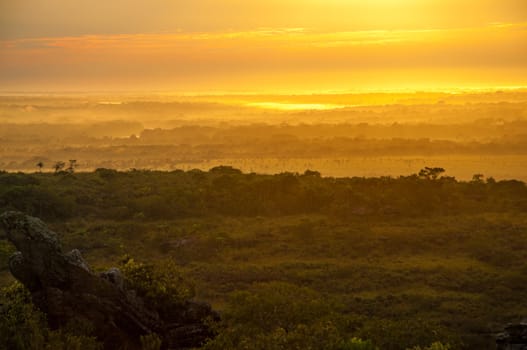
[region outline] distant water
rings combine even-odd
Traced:
[[[247,106],[267,109],[287,111],[299,111],[322,110],[329,110],[348,107],[354,107],[354,105],[331,104],[309,103],[290,103],[268,102],[259,102],[255,103],[251,103],[247,104]]]

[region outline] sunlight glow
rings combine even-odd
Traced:
[[[306,103],[288,103],[266,102],[259,102],[255,103],[250,103],[246,106],[262,108],[265,109],[282,110],[286,111],[307,110],[331,110],[341,108],[350,107],[346,105],[328,104]]]
[[[523,0],[425,0],[348,0],[309,0],[227,1],[197,0],[190,2],[154,0],[147,5],[133,0],[133,5],[122,7],[111,2],[96,9],[89,1],[81,1],[71,14],[71,4],[65,0],[54,0],[53,5],[43,0],[35,0],[31,6],[25,2],[7,3],[0,12],[0,23],[4,24],[0,33],[0,89],[8,91],[20,90],[137,91],[175,91],[182,93],[195,91],[290,92],[337,90],[386,90],[464,88],[484,88],[496,86],[524,86],[527,73],[527,12],[527,3]],[[316,109],[332,107],[311,106]]]

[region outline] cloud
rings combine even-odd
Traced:
[[[493,23],[482,27],[451,29],[331,31],[316,31],[303,28],[260,28],[249,31],[152,33],[138,34],[96,35],[6,40],[0,42],[0,81],[7,85],[31,79],[86,82],[102,81],[125,84],[148,82],[152,85],[168,86],[174,81],[192,84],[197,81],[204,85],[208,79],[211,85],[236,81],[240,86],[257,84],[258,80],[273,78],[273,84],[281,85],[280,79],[286,80],[317,79],[330,75],[334,81],[373,72],[377,75],[383,72],[388,78],[395,71],[429,71],[448,70],[454,75],[463,70],[478,70],[480,76],[495,77],[501,71],[510,73],[511,69],[527,70],[527,23]]]
[[[523,0],[333,0],[157,0],[15,0],[2,0],[0,4],[0,38],[9,39],[21,38],[127,34],[165,32],[174,32],[180,29],[190,32],[224,32],[231,30],[240,32],[256,28],[281,28],[288,27],[307,28],[337,32],[345,31],[370,30],[477,27],[492,22],[510,23],[527,21],[527,2]]]
[[[239,45],[267,43],[277,45],[283,43],[293,47],[321,47],[369,45],[414,42],[421,42],[462,41],[467,38],[474,37],[483,37],[488,34],[499,35],[503,37],[512,36],[515,40],[527,34],[527,23],[492,23],[488,26],[476,28],[445,29],[403,30],[369,30],[334,32],[319,32],[302,28],[261,28],[250,31],[238,31],[191,33],[178,32],[172,33],[123,34],[113,35],[86,35],[80,36],[6,40],[0,41],[2,47],[10,49],[40,48],[91,49],[113,48],[117,49],[128,48],[164,48],[177,47],[181,44],[189,44],[193,46],[208,45],[218,45],[236,41]]]

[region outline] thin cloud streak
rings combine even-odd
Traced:
[[[191,85],[206,78],[211,86],[219,85],[224,86],[230,82],[240,87],[253,86],[272,77],[272,84],[280,86],[286,81],[308,79],[314,80],[325,76],[342,85],[351,76],[364,76],[365,72],[374,71],[376,76],[395,77],[394,71],[428,71],[431,78],[439,76],[438,70],[448,70],[455,76],[457,71],[470,69],[490,82],[503,71],[508,76],[517,76],[519,71],[527,71],[527,23],[495,23],[484,27],[452,29],[396,30],[372,30],[332,32],[318,32],[301,28],[260,28],[255,30],[222,32],[101,35],[89,35],[72,37],[23,39],[0,41],[0,82],[7,84],[27,83],[32,80],[64,82],[105,81],[114,85],[149,82],[153,85],[168,86],[174,81],[183,81]],[[521,83],[515,80],[511,84]]]
[[[251,31],[211,33],[166,33],[99,35],[88,35],[69,37],[36,38],[9,40],[0,41],[0,47],[8,50],[42,48],[65,48],[69,49],[98,48],[164,48],[177,46],[180,42],[191,43],[197,45],[208,42],[229,41],[244,41],[278,43],[285,43],[289,46],[301,47],[306,46],[322,47],[327,46],[348,46],[427,41],[439,41],[446,39],[459,41],[468,36],[477,36],[488,33],[501,34],[527,34],[527,23],[494,23],[488,26],[477,28],[444,29],[404,30],[376,30],[364,31],[324,32],[309,31],[303,28],[263,28]]]

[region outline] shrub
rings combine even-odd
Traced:
[[[141,346],[142,350],[160,350],[162,345],[162,340],[157,334],[153,333],[152,334],[144,335],[140,337]]]
[[[430,345],[431,346],[425,347],[423,347],[417,346],[407,350],[450,350],[451,348],[449,344],[447,344],[445,345],[439,342],[435,342]]]
[[[16,282],[11,285],[0,290],[0,338],[4,347],[11,350],[98,350],[102,349],[102,345],[95,338],[83,333],[87,328],[81,327],[71,326],[64,329],[53,331],[49,329],[46,320],[45,315],[33,305],[29,292],[20,283]]]
[[[162,313],[170,311],[173,307],[177,307],[195,295],[194,288],[188,281],[184,280],[181,273],[176,264],[170,261],[157,265],[140,263],[129,257],[124,257],[122,264],[122,271],[131,289],[134,289],[149,305]]]

